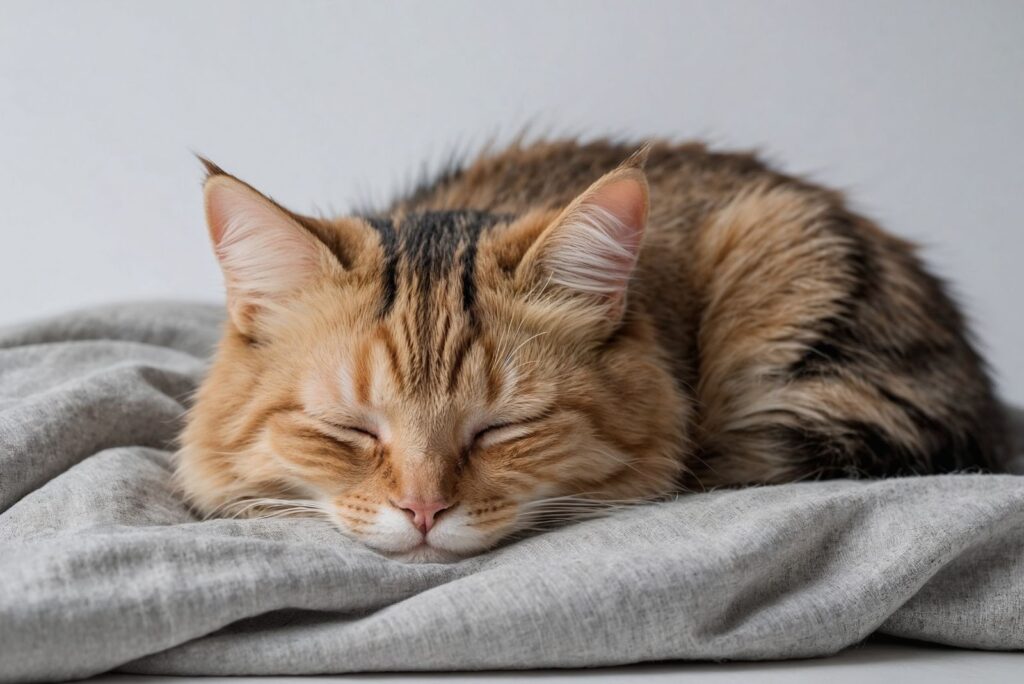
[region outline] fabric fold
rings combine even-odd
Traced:
[[[155,303],[103,307],[0,330],[0,681],[49,681],[84,677],[114,669],[151,674],[302,674],[371,671],[600,666],[664,659],[774,659],[828,655],[878,632],[971,648],[1024,649],[1024,476],[963,474],[864,481],[812,482],[690,495],[555,529],[454,564],[407,565],[382,557],[316,519],[197,520],[172,489],[173,445],[189,395],[201,377],[224,315],[217,306]]]

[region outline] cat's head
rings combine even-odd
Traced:
[[[226,281],[229,318],[214,364],[199,392],[183,435],[178,480],[200,511],[318,512],[329,517],[343,532],[390,556],[421,560],[441,560],[473,555],[516,533],[612,504],[657,498],[671,491],[682,467],[679,455],[684,407],[648,317],[629,295],[649,209],[646,180],[637,162],[632,161],[601,178],[564,209],[511,216],[468,211],[415,213],[322,220],[297,216],[211,164],[205,187],[206,214],[214,247]]]

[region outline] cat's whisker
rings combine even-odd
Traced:
[[[260,498],[249,498],[219,506],[219,513],[221,517],[239,518],[243,517],[256,518],[270,518],[297,515],[301,515],[317,517],[327,515],[323,505],[316,501],[311,500]],[[267,509],[260,512],[259,509]]]
[[[513,340],[522,332],[522,324],[516,324],[511,321],[504,326],[502,336],[496,348],[496,357],[502,358],[504,367],[507,369],[512,369],[511,361],[512,353],[507,349]],[[513,325],[515,327],[513,332]]]
[[[542,331],[542,332],[532,335],[521,343],[505,357],[505,363],[510,364],[513,360],[516,354],[525,346],[530,342],[549,333],[549,331]]]
[[[606,516],[614,512],[644,503],[649,501],[636,499],[618,500],[596,499],[588,498],[584,495],[569,495],[533,501],[522,505],[520,509],[520,523],[516,528],[537,527],[546,528],[561,524]]]
[[[239,517],[232,510],[246,503],[250,499],[244,498],[239,499],[229,499],[217,506],[212,508],[205,512],[203,519],[208,520],[220,517]]]

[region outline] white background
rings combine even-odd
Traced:
[[[360,200],[386,198],[454,147],[472,149],[491,137],[507,138],[529,121],[539,132],[703,137],[723,147],[758,148],[786,169],[846,189],[857,207],[898,233],[923,243],[928,260],[953,282],[991,359],[1005,395],[1024,402],[1024,278],[1019,267],[1024,240],[1024,2],[873,1],[515,2],[11,2],[0,4],[0,324],[92,303],[155,297],[218,299],[222,289],[201,219],[200,170],[190,151],[201,152],[298,211],[344,211]]]

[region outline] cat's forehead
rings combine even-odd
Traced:
[[[517,352],[528,351],[515,330],[509,329],[497,337],[489,327],[475,322],[462,308],[436,306],[428,316],[408,300],[400,298],[389,315],[355,334],[325,337],[325,345],[309,356],[313,361],[303,386],[303,402],[316,412],[318,407],[350,409],[384,421],[382,417],[419,427],[420,431],[447,431],[453,421],[460,424],[479,413],[477,409],[507,400],[521,383],[523,375],[517,361]]]
[[[363,271],[374,284],[354,310],[363,311],[356,327],[332,328],[332,335],[323,337],[325,349],[335,349],[324,356],[342,368],[328,374],[343,378],[365,400],[374,386],[388,389],[380,395],[420,398],[450,397],[465,393],[478,394],[466,379],[487,366],[495,352],[490,332],[493,322],[477,298],[481,288],[479,263],[481,236],[510,222],[511,216],[473,211],[440,211],[403,214],[391,217],[361,217],[379,239],[380,248],[370,268]]]
[[[446,306],[460,305],[465,312],[472,312],[475,304],[477,285],[477,249],[482,234],[510,220],[511,216],[477,211],[463,210],[405,213],[395,217],[364,217],[378,235],[382,253],[380,269],[382,300],[380,315],[386,318],[401,300],[428,307],[432,304]]]

